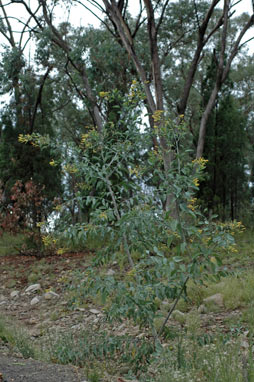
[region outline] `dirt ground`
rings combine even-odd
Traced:
[[[64,366],[53,364],[49,364],[29,359],[28,360],[1,355],[0,352],[0,381],[3,382],[85,382],[85,379],[80,369],[70,366]]]
[[[34,327],[39,322],[39,318],[42,310],[47,317],[51,312],[57,301],[45,301],[32,309],[29,302],[34,295],[19,297],[19,301],[10,298],[11,291],[16,290],[21,292],[32,283],[29,279],[29,275],[38,273],[38,280],[34,281],[41,283],[42,289],[53,288],[59,295],[58,304],[62,299],[61,287],[56,281],[59,276],[63,276],[65,272],[71,269],[83,266],[85,261],[86,254],[67,254],[63,256],[54,256],[44,259],[42,263],[33,257],[19,256],[4,256],[0,257],[0,295],[7,296],[7,303],[0,306],[0,311],[3,317],[8,317],[8,321],[13,320],[21,327],[25,327],[33,335]],[[30,359],[16,358],[7,352],[6,353],[0,345],[0,382],[80,382],[87,381],[82,370],[73,366],[65,366],[41,362]],[[74,317],[65,323],[67,326],[74,323]],[[49,326],[57,325],[57,321],[50,321]],[[29,324],[29,320],[33,320],[34,325]],[[63,330],[67,329],[63,326]],[[56,312],[57,316],[60,313]]]

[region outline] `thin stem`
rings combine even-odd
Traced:
[[[178,295],[169,311],[165,320],[160,329],[158,333],[158,338],[161,335],[168,321],[176,306],[184,291],[187,283],[189,279],[189,276],[187,276],[181,289]]]

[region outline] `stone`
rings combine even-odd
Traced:
[[[174,310],[172,313],[172,315],[171,315],[173,319],[181,324],[184,324],[186,320],[186,317],[184,313],[178,310]]]
[[[221,293],[217,293],[213,295],[208,297],[203,300],[204,305],[207,306],[214,305],[218,307],[223,307],[224,305],[223,297]]]
[[[203,304],[201,304],[198,309],[198,313],[203,314],[207,313],[207,307]]]
[[[34,284],[30,285],[30,286],[26,288],[25,292],[28,293],[37,291],[41,289],[41,285],[39,284]]]
[[[31,336],[37,338],[35,337],[40,337],[41,335],[41,330],[37,328],[33,328],[35,329],[30,330],[30,334]]]
[[[27,323],[30,325],[33,325],[38,324],[38,321],[34,318],[30,318]]]
[[[33,298],[30,303],[31,306],[38,304],[40,302],[40,298],[36,296],[36,297]]]
[[[5,302],[6,301],[6,297],[5,296],[1,294],[0,297],[0,302]]]
[[[59,296],[58,294],[52,291],[50,291],[44,294],[44,298],[47,300],[50,300],[54,298],[58,298]]]
[[[97,315],[98,313],[99,315],[100,311],[96,309],[89,309],[89,312]]]
[[[115,274],[116,273],[113,269],[109,269],[106,274],[106,275],[110,276]]]
[[[11,298],[15,298],[19,296],[19,291],[15,290],[11,292],[10,296]]]

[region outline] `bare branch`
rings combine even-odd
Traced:
[[[43,28],[42,24],[41,24],[36,16],[36,14],[38,10],[39,10],[41,6],[39,4],[39,6],[36,11],[36,12],[32,12],[32,11],[24,0],[12,0],[12,3],[22,4],[26,9],[27,11],[32,17],[40,29],[44,29]]]
[[[9,41],[12,47],[15,47],[15,40],[14,38],[12,29],[6,12],[5,9],[5,8],[2,3],[2,0],[0,0],[0,6],[3,12],[5,21],[7,25],[7,28],[9,33],[9,37],[8,41]]]
[[[208,39],[205,39],[205,34],[210,20],[213,14],[215,8],[219,1],[220,0],[213,0],[206,14],[202,23],[199,28],[199,32],[196,50],[188,72],[180,101],[177,108],[179,114],[184,114],[186,109],[191,87],[193,83],[195,74],[196,72],[202,51],[205,45],[208,41]],[[209,34],[209,39],[214,32],[218,29],[215,27],[212,34]]]
[[[199,31],[200,29],[200,22],[197,9],[196,1],[194,0],[194,7],[196,19],[198,27]]]
[[[40,85],[34,108],[31,122],[30,127],[30,133],[32,133],[34,129],[34,126],[37,114],[38,107],[41,103],[43,89],[50,72],[53,68],[52,66],[49,66],[47,70],[42,79],[42,81]]]
[[[236,55],[239,49],[241,42],[241,41],[245,34],[254,24],[254,12],[252,15],[241,31],[233,47],[232,51],[225,68],[223,73],[222,80],[223,81],[225,81],[226,78],[230,69],[232,62]]]
[[[162,10],[158,23],[156,27],[156,33],[158,33],[160,27],[163,21],[164,15],[169,2],[169,0],[166,0],[166,1],[162,9]]]
[[[116,34],[114,32],[103,19],[98,16],[95,12],[90,9],[92,8],[90,8],[84,4],[79,0],[75,0],[75,2],[79,4],[87,10],[101,22],[114,37],[116,37]],[[99,10],[104,12],[104,9],[102,8]]]

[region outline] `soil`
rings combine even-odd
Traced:
[[[64,366],[53,364],[49,364],[29,359],[27,360],[15,357],[4,356],[0,354],[0,381],[3,382],[78,382],[85,381],[84,377],[79,369],[69,366]]]
[[[19,329],[25,330],[30,338],[35,342],[40,340],[42,333],[48,330],[59,330],[64,331],[71,327],[75,327],[81,320],[81,315],[83,321],[97,319],[94,315],[89,312],[78,311],[76,312],[66,311],[66,307],[65,294],[62,289],[62,285],[58,280],[66,275],[72,269],[82,269],[85,265],[88,253],[72,253],[59,256],[52,256],[39,260],[36,257],[15,255],[0,257],[0,316],[5,318],[9,322],[15,322],[15,326]],[[20,353],[6,345],[0,338],[0,382],[82,382],[86,380],[84,376],[84,370],[72,366],[65,366],[46,363],[29,359],[24,359]],[[25,293],[25,290],[30,284],[41,283],[41,290],[30,293]],[[43,294],[50,289],[60,296],[49,300],[43,299]],[[42,297],[40,301],[36,306],[31,306],[31,300],[36,296]],[[16,291],[19,293],[17,297],[11,298],[11,292]]]
[[[0,256],[0,318],[4,317],[7,322],[14,323],[17,328],[25,330],[31,340],[36,344],[46,340],[49,333],[67,333],[71,330],[79,334],[82,329],[90,328],[95,332],[104,327],[103,315],[99,306],[87,303],[83,307],[72,310],[68,309],[68,291],[63,280],[67,280],[72,270],[84,270],[93,254],[87,253],[71,253],[67,254],[51,256],[41,259],[35,257],[18,255]],[[4,342],[0,335],[0,382],[86,382],[87,370],[71,366],[64,366],[23,358],[21,353]],[[226,333],[229,327],[225,324],[226,320],[236,320],[242,312],[235,311],[207,314],[202,314],[202,326],[205,332],[214,332],[219,328]],[[138,327],[128,327],[128,323],[124,323],[113,329],[115,334],[124,334],[129,333],[140,336],[145,334],[140,332]],[[27,287],[37,283],[41,285],[40,289],[33,292],[26,292]],[[121,376],[106,377],[105,381],[115,382],[123,380]],[[47,299],[45,295],[50,290],[56,294],[51,298]],[[35,305],[31,305],[31,301],[37,296],[39,301]],[[118,269],[111,269],[111,273]]]

